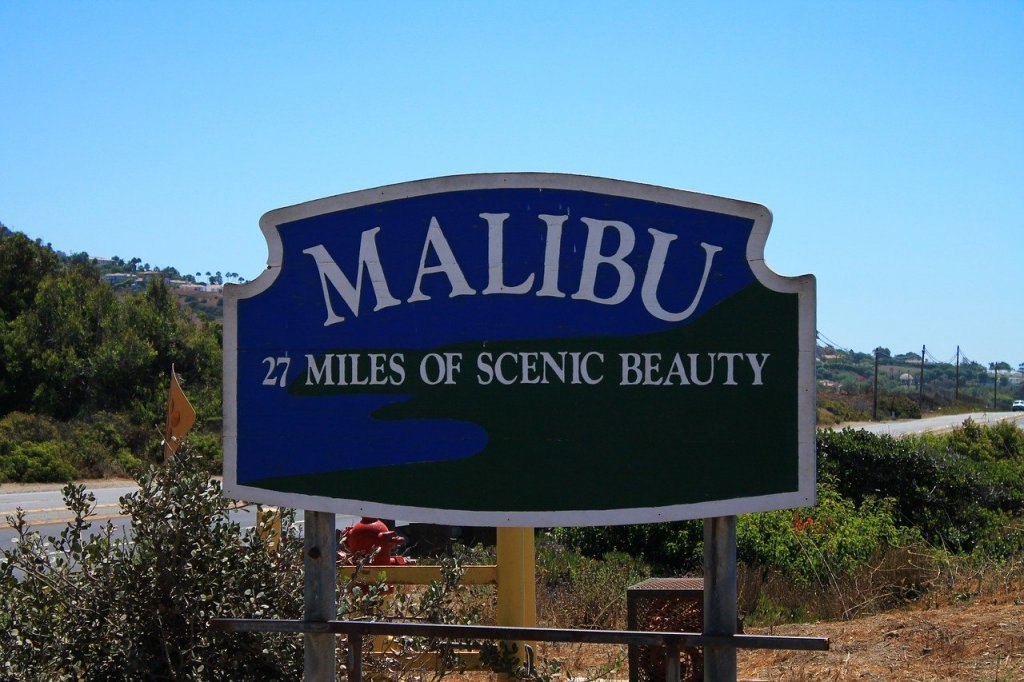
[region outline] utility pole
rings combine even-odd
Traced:
[[[997,400],[998,378],[998,367],[996,363],[992,363],[993,371],[993,411],[996,411],[997,407]]]
[[[879,356],[879,351],[877,347],[875,350],[874,365],[874,395],[873,406],[872,421],[877,421],[878,399],[878,378]]]
[[[955,388],[954,401],[958,401],[959,391],[959,370],[960,352],[960,348],[958,344],[956,354],[956,375]]]
[[[923,396],[924,376],[925,358],[926,348],[923,344],[922,348],[921,357],[920,379],[919,384],[919,404],[923,409]]]

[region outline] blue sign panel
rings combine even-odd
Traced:
[[[813,278],[780,278],[765,268],[761,255],[770,222],[768,210],[752,204],[618,181],[562,175],[514,174],[441,178],[334,197],[268,213],[261,222],[271,252],[268,271],[247,285],[227,288],[225,296],[225,489],[242,498],[310,509],[475,525],[581,525],[666,520],[813,503]]]

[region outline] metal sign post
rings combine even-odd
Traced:
[[[305,525],[304,538],[304,622],[323,623],[336,619],[336,543],[334,514],[307,510],[304,514]],[[305,632],[304,637],[304,682],[334,682],[336,678],[335,667],[335,635],[328,632],[320,633]]]
[[[736,548],[736,516],[727,516],[704,519],[704,635],[733,637],[737,632],[737,571]],[[704,653],[704,678],[706,682],[735,682],[737,678],[737,659],[735,643],[724,646],[706,645]]]

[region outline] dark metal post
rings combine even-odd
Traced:
[[[920,381],[919,386],[919,405],[923,406],[923,394],[924,380],[925,360],[926,348],[923,344],[921,355]]]
[[[348,653],[347,678],[348,682],[362,682],[362,668],[361,664],[362,656],[362,636],[357,633],[350,633],[348,636]]]
[[[733,636],[737,631],[737,571],[736,548],[736,516],[710,518],[704,520],[704,635]],[[704,682],[735,682],[737,678],[737,658],[735,645],[720,646],[705,646],[704,657]]]
[[[959,370],[960,360],[960,348],[958,344],[956,354],[956,379],[955,386],[954,401],[958,401],[959,395],[959,378],[960,374]]]
[[[878,395],[878,376],[879,352],[876,347],[874,355],[874,391],[873,406],[872,421],[877,421]]]
[[[678,640],[674,640],[665,646],[665,678],[666,682],[680,682],[682,673],[680,649]]]
[[[998,367],[997,363],[992,363],[993,371],[993,411],[997,411],[998,389]]]
[[[337,618],[336,595],[336,543],[334,514],[321,512],[304,511],[304,621],[326,622]],[[336,650],[334,633],[304,633],[304,682],[336,682],[335,664]]]

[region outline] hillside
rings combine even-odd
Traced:
[[[1024,362],[1015,369],[1005,362],[980,363],[959,352],[953,357],[943,360],[933,357],[924,348],[922,353],[893,354],[886,348],[877,348],[877,368],[875,355],[837,348],[830,345],[819,345],[816,350],[818,389],[818,423],[827,426],[849,421],[919,418],[926,413],[957,413],[987,409],[1008,410],[1013,400],[1024,398]]]

